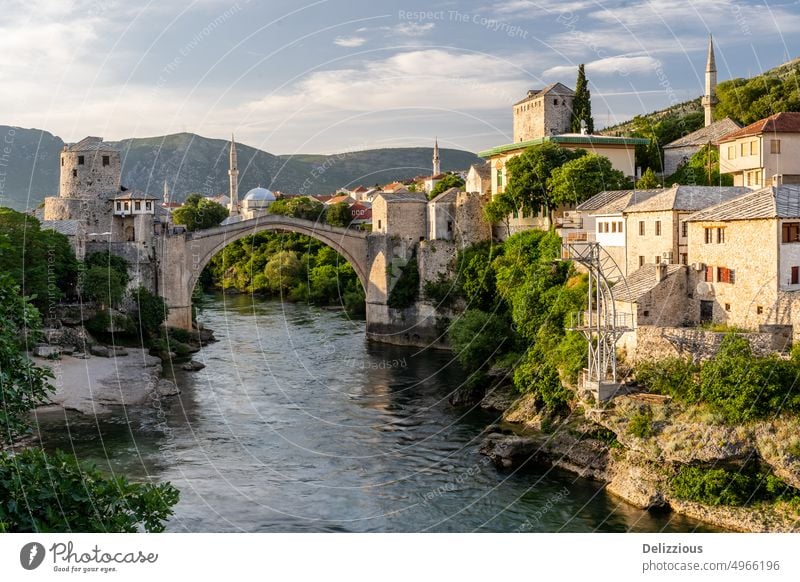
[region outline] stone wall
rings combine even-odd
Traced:
[[[684,357],[691,356],[698,360],[705,360],[715,355],[726,333],[709,331],[700,328],[639,326],[634,334],[628,334],[617,346],[626,349],[626,361],[633,363],[640,361],[650,361],[679,356]],[[775,334],[767,331],[739,334],[749,341],[754,354],[765,356],[776,351],[775,346],[779,344]],[[780,332],[776,335],[780,338]]]
[[[573,96],[551,92],[513,106],[513,138],[514,142],[526,141],[556,134],[570,133]]]
[[[490,240],[492,235],[491,225],[483,218],[483,207],[489,200],[489,196],[463,192],[459,192],[456,199],[455,209],[456,241],[461,249],[481,241]]]
[[[700,146],[694,145],[689,145],[682,147],[664,148],[664,176],[668,177],[675,173],[680,165],[687,161],[696,153],[700,150]]]
[[[120,187],[121,171],[120,152],[109,149],[107,150],[68,151],[62,151],[60,158],[60,183],[59,196],[63,198],[80,198],[95,197],[105,194],[118,192]],[[104,157],[108,161],[108,165],[103,165]],[[79,163],[82,159],[83,163]]]

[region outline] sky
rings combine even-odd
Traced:
[[[437,136],[440,146],[478,151],[511,141],[511,106],[530,90],[558,81],[574,88],[578,63],[585,63],[596,127],[601,127],[702,95],[708,34],[713,32],[719,80],[756,75],[799,55],[800,1],[673,0],[654,2],[630,0],[469,0],[463,1],[309,0],[2,0],[3,16],[0,20],[0,124],[46,129],[70,142],[92,134],[111,140],[189,132],[219,139],[235,134],[238,141],[276,154],[331,153],[382,147],[429,146]]]

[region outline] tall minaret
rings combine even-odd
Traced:
[[[702,99],[702,103],[705,113],[705,126],[710,126],[713,122],[713,116],[714,108],[718,101],[716,97],[717,72],[715,64],[715,59],[713,43],[713,39],[710,34],[709,37],[707,63],[705,75],[705,94]]]
[[[170,194],[167,179],[164,180],[163,191],[163,203],[166,207],[170,202]]]
[[[436,138],[434,147],[433,152],[433,160],[432,158],[433,166],[433,172],[432,176],[439,175],[441,172],[440,167],[440,163],[438,143],[438,138]]]
[[[229,215],[232,216],[239,214],[238,185],[238,166],[236,148],[233,133],[232,135],[230,146],[229,177],[229,188],[230,192]]]

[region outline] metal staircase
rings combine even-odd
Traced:
[[[567,329],[582,332],[587,339],[588,345],[588,365],[581,378],[582,389],[592,392],[597,402],[603,402],[614,396],[620,388],[617,372],[616,344],[623,334],[633,330],[633,318],[631,313],[618,313],[614,299],[613,287],[620,285],[628,286],[623,273],[612,257],[597,242],[586,240],[568,240],[562,244],[562,260],[570,260],[584,266],[588,272],[587,310],[570,314]]]

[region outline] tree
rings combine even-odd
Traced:
[[[270,205],[269,209],[269,213],[314,221],[318,220],[323,213],[325,208],[323,204],[317,200],[306,196],[300,197],[284,198],[277,200]]]
[[[472,372],[484,367],[488,368],[491,362],[499,353],[503,353],[506,343],[514,343],[510,331],[510,323],[505,316],[485,312],[479,309],[468,309],[463,315],[454,321],[448,329],[448,339],[462,367],[468,371]]]
[[[334,226],[345,227],[349,226],[352,220],[352,217],[350,211],[350,205],[346,202],[339,202],[328,207],[325,213],[325,219],[327,223]]]
[[[134,302],[136,309],[134,316],[135,321],[139,330],[140,336],[144,339],[151,337],[157,333],[160,326],[168,317],[169,310],[164,299],[152,293],[145,288],[140,286],[131,292],[131,296]]]
[[[584,64],[580,64],[578,68],[578,72],[573,100],[571,123],[571,131],[574,133],[580,133],[582,128],[581,125],[585,121],[587,133],[592,134],[594,131],[593,120],[591,110],[591,98],[585,73]]]
[[[652,168],[647,168],[642,176],[636,183],[636,189],[650,189],[659,188],[661,185],[655,173]]]
[[[109,271],[114,270],[119,274],[123,287],[127,285],[130,280],[129,267],[127,260],[120,256],[112,254],[108,251],[102,251],[93,253],[87,257],[84,263],[85,268],[99,267]]]
[[[88,269],[83,277],[82,290],[83,296],[98,303],[101,308],[112,307],[118,304],[124,295],[125,289],[124,279],[118,270],[95,266]]]
[[[513,204],[512,200],[505,192],[497,195],[488,203],[483,207],[484,217],[490,224],[501,222],[506,226],[507,236],[511,236],[510,227],[510,217],[512,213],[519,210]]]
[[[515,208],[538,211],[539,208],[544,208],[552,224],[552,209],[555,205],[552,192],[550,179],[554,169],[570,161],[586,155],[586,151],[581,149],[573,151],[559,146],[551,142],[546,142],[528,148],[521,154],[508,160],[506,164],[508,175],[508,183],[505,189],[505,193],[509,198]]]
[[[271,257],[264,269],[264,273],[269,289],[274,292],[279,294],[283,294],[296,285],[300,280],[303,270],[303,265],[294,251],[285,250],[277,253]]]
[[[572,160],[553,170],[550,179],[550,186],[552,193],[552,201],[555,205],[570,204],[578,204],[601,191],[624,189],[630,187],[630,183],[622,172],[613,168],[609,158],[595,154],[588,154]]]
[[[435,184],[428,196],[430,200],[447,190],[454,187],[461,188],[465,186],[465,182],[459,175],[451,173],[447,174]]]
[[[41,309],[59,301],[65,296],[74,294],[76,289],[79,267],[73,251],[66,236],[50,230],[41,230],[39,221],[35,218],[8,208],[0,208],[0,273],[8,274],[13,282],[20,286],[21,292],[30,297],[32,302]]]
[[[711,144],[707,144],[691,157],[688,162],[682,164],[674,174],[666,179],[666,183],[670,184],[697,185],[708,185],[733,186],[732,174],[719,174],[719,150]]]
[[[183,225],[190,231],[206,229],[218,226],[224,219],[228,217],[228,209],[208,198],[196,193],[189,195],[182,206],[173,211],[172,218],[175,224]]]

